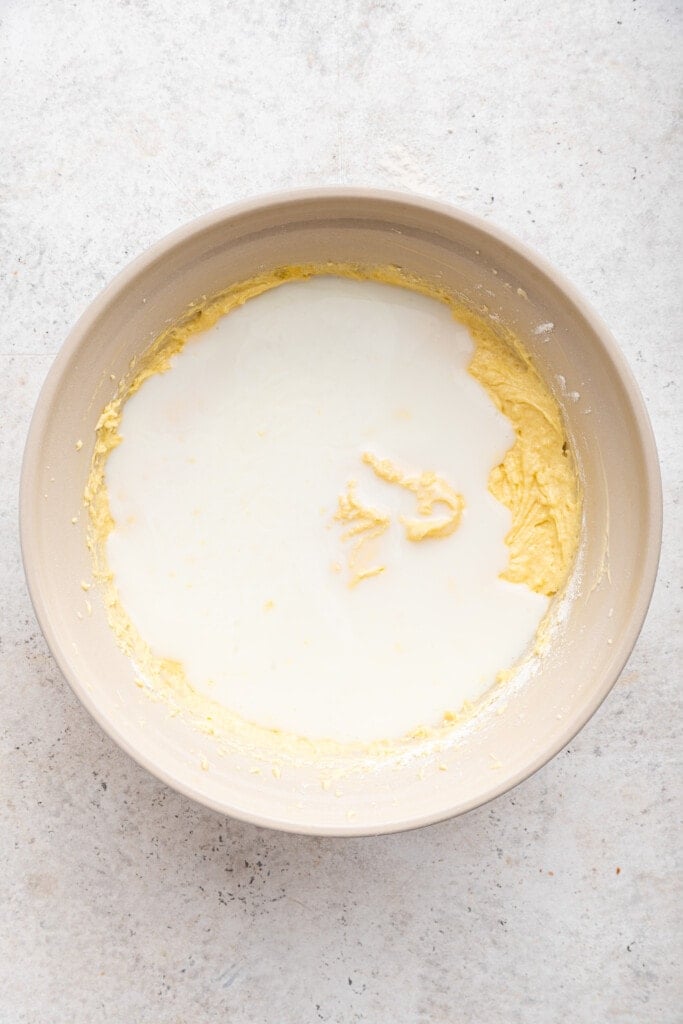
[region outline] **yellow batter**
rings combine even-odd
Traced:
[[[255,726],[192,690],[179,664],[154,657],[122,609],[105,554],[106,540],[113,527],[105,481],[105,464],[110,451],[120,442],[119,427],[124,402],[153,374],[167,371],[171,360],[192,336],[213,326],[219,318],[266,291],[287,282],[324,274],[381,282],[417,291],[450,306],[454,316],[468,327],[476,347],[469,370],[512,424],[516,440],[489,478],[489,491],[510,510],[513,522],[505,540],[511,554],[503,577],[551,597],[558,592],[566,581],[578,546],[581,514],[581,501],[576,469],[557,404],[517,337],[508,329],[483,318],[439,288],[408,275],[396,267],[367,268],[334,263],[287,266],[234,285],[217,298],[190,309],[182,321],[166,330],[131,368],[130,379],[120,382],[117,394],[102,413],[96,428],[96,443],[84,500],[89,516],[88,544],[93,556],[95,575],[103,585],[110,623],[123,649],[149,677],[159,681],[158,696],[168,701],[175,712],[187,710],[198,727],[212,733],[223,730],[257,745],[277,743],[287,749],[314,748],[319,752],[331,746]],[[463,496],[432,471],[408,475],[388,461],[366,452],[362,460],[382,479],[410,490],[416,495],[418,516],[403,519],[407,539],[415,541],[448,536],[458,527],[464,506]],[[354,544],[350,560],[352,583],[382,572],[385,567],[360,561],[361,547],[387,530],[388,517],[361,506],[352,483],[340,498],[337,519],[349,524],[345,536]],[[448,710],[444,716],[444,728],[458,716]],[[385,749],[385,744],[374,744],[374,751]],[[445,511],[435,516],[434,505]]]
[[[347,492],[339,497],[338,508],[335,518],[340,522],[350,524],[341,536],[343,540],[353,540],[348,566],[351,574],[350,585],[354,586],[361,581],[381,574],[385,569],[384,565],[367,565],[367,547],[390,527],[390,517],[373,508],[362,505],[356,496],[356,481],[352,480],[347,485]]]
[[[402,517],[407,539],[416,542],[432,538],[443,538],[452,534],[459,525],[465,505],[464,497],[454,490],[449,483],[432,471],[427,471],[412,476],[404,473],[388,459],[380,459],[368,451],[363,456],[363,462],[371,467],[377,476],[389,483],[396,484],[414,493],[417,499],[417,510],[420,516],[425,518]],[[446,515],[437,516],[433,515],[435,505],[445,505],[448,511]]]
[[[499,466],[494,467],[489,478],[489,490],[512,512],[512,526],[506,538],[510,553],[509,565],[503,576],[513,582],[526,584],[534,591],[550,596],[555,595],[565,582],[578,545],[581,505],[575,464],[570,452],[558,405],[516,337],[506,330],[501,338],[487,323],[471,316],[467,322],[476,345],[469,371],[486,389],[499,409],[514,425],[516,440]]]

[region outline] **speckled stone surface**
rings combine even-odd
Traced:
[[[0,486],[0,754],[0,1023],[5,1024],[153,1024],[362,1022],[442,1024],[671,1023],[680,1019],[681,988],[676,976],[676,889],[681,664],[679,603],[681,571],[679,390],[681,372],[680,205],[676,199],[682,152],[676,121],[682,20],[674,0],[501,0],[209,2],[6,0],[0,7]],[[328,183],[376,185],[427,192],[494,221],[545,253],[592,301],[619,337],[644,392],[660,444],[667,509],[661,575],[645,628],[627,669],[601,710],[570,747],[524,786],[459,820],[401,836],[345,841],[288,837],[225,820],[166,789],[117,749],[85,713],[60,675],[38,630],[26,592],[17,537],[17,480],[29,417],[46,371],[73,321],[116,271],[154,240],[190,218],[235,199],[282,187]]]

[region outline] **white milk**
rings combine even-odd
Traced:
[[[476,699],[526,650],[548,605],[546,598],[498,578],[509,558],[504,539],[512,518],[487,490],[488,475],[514,441],[512,427],[467,370],[474,346],[468,331],[437,301],[387,285],[323,277],[279,287],[246,304],[188,343],[167,373],[151,377],[125,405],[120,431],[124,439],[108,460],[106,478],[115,525],[106,549],[123,606],[155,654],[181,661],[192,686],[251,721],[306,736],[344,741],[398,737],[422,724],[439,725],[444,712]],[[417,516],[414,494],[379,479],[361,459],[364,452],[389,459],[406,474],[434,470],[465,497],[466,509],[453,535],[411,543],[399,516]],[[334,519],[338,501],[352,478],[360,501],[391,517],[391,527],[372,543],[371,561],[385,570],[350,587],[344,525]]]

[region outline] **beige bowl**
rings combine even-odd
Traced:
[[[126,268],[83,315],[58,355],[42,391],[28,436],[21,486],[21,539],[27,579],[37,617],[59,666],[81,701],[110,736],[142,765],[176,789],[221,812],[265,826],[313,834],[358,835],[407,829],[456,815],[481,804],[522,781],[556,754],[590,718],[619,676],[643,623],[655,578],[661,536],[661,484],[651,427],[637,386],[609,331],[569,284],[526,247],[476,218],[424,199],[366,190],[331,189],[293,193],[240,204],[211,214],[173,233]],[[215,744],[134,687],[132,668],[116,646],[95,590],[88,593],[93,614],[88,614],[81,582],[90,575],[82,500],[97,418],[133,357],[193,301],[266,268],[290,263],[326,261],[397,264],[412,273],[446,286],[474,307],[515,326],[561,404],[579,463],[585,494],[584,539],[564,619],[538,670],[522,685],[511,686],[441,751],[430,747],[414,757],[365,763],[329,785],[333,765],[285,766],[281,773],[239,754],[218,757]]]

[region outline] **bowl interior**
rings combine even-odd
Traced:
[[[125,270],[82,317],[52,368],[37,407],[27,446],[22,485],[22,545],[31,594],[45,635],[66,677],[97,720],[135,758],[174,787],[219,810],[258,823],[305,832],[343,834],[373,833],[424,824],[476,806],[530,774],[568,741],[604,698],[627,658],[645,614],[656,572],[661,522],[658,470],[650,428],[638,391],[607,331],[564,282],[522,247],[472,219],[434,204],[386,194],[337,191],[293,195],[219,212],[171,236]],[[279,774],[243,755],[217,756],[215,743],[145,697],[133,682],[133,670],[113,641],[97,591],[84,592],[80,583],[91,576],[82,501],[96,421],[134,357],[192,303],[260,270],[289,263],[329,261],[392,264],[446,287],[469,305],[516,328],[561,404],[580,467],[585,501],[584,537],[572,601],[538,672],[523,685],[510,687],[450,745],[415,758],[367,763],[323,789],[320,767],[289,766]]]

